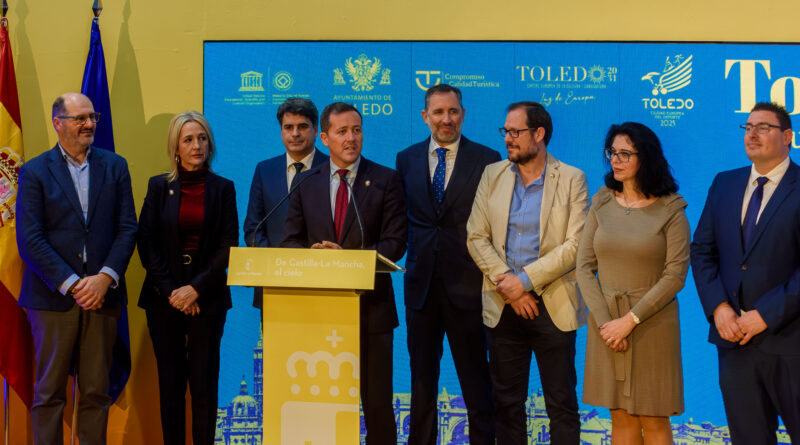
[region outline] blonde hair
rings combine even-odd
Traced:
[[[208,137],[208,151],[204,166],[209,167],[215,153],[215,145],[213,136],[210,125],[201,112],[190,110],[174,116],[170,123],[168,131],[167,152],[170,164],[170,171],[167,177],[168,182],[172,182],[178,178],[178,149],[180,133],[182,128],[186,123],[195,122],[202,126]]]

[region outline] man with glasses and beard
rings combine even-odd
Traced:
[[[482,305],[484,323],[488,328],[489,363],[495,407],[495,426],[498,445],[528,444],[525,402],[527,398],[531,353],[535,354],[550,424],[550,443],[578,445],[580,438],[580,423],[576,390],[575,350],[576,330],[586,322],[587,311],[577,288],[574,273],[578,243],[584,224],[589,202],[585,173],[561,162],[547,152],[553,129],[550,114],[537,102],[517,102],[509,106],[505,126],[499,129],[506,142],[508,159],[487,166],[481,179],[467,225],[469,252],[484,276]]]

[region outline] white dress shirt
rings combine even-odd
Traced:
[[[440,145],[431,137],[429,145],[429,169],[430,179],[433,180],[433,176],[438,162],[438,156],[436,152],[436,148],[441,147],[447,149],[445,160],[446,161],[445,182],[445,190],[447,186],[453,170],[456,157],[460,143],[460,137],[454,142],[448,145]]]
[[[337,172],[340,168],[330,158],[330,169],[331,173],[330,180],[330,192],[331,214],[335,221],[335,213],[336,197],[340,183],[340,177]],[[358,159],[347,167],[348,172],[346,176],[348,183],[352,186],[354,183],[357,173],[358,167],[360,163],[360,155]],[[348,204],[351,197],[351,193],[348,193]]]
[[[757,179],[763,176],[768,178],[768,182],[765,183],[763,191],[763,197],[756,221],[757,224],[761,214],[787,170],[790,164],[790,158],[788,155],[784,160],[769,172],[765,174],[761,174],[757,172],[754,164],[751,168],[751,172],[745,192],[742,205],[741,222],[743,224],[745,216],[751,197],[757,186]]]
[[[286,152],[286,165],[287,190],[291,190],[291,184],[297,172],[294,166],[295,160]],[[311,153],[298,162],[304,163],[304,167],[300,171],[306,171],[310,169],[312,165],[314,156],[316,152],[315,148]]]

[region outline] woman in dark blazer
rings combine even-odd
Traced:
[[[145,309],[158,369],[162,427],[165,444],[183,444],[185,437],[185,396],[187,381],[192,395],[192,432],[194,445],[213,444],[216,425],[220,346],[227,311],[232,305],[226,274],[230,248],[238,244],[238,220],[233,182],[210,172],[209,167],[215,148],[210,127],[203,115],[195,111],[187,111],[174,117],[170,123],[167,150],[172,170],[168,173],[150,178],[147,193],[140,216],[138,238],[139,255],[146,270],[146,275],[138,305]]]

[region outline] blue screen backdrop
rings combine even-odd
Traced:
[[[776,101],[785,104],[792,116],[800,112],[800,52],[797,45],[749,44],[462,42],[206,42],[204,53],[204,111],[214,130],[217,147],[213,170],[235,182],[240,220],[245,218],[250,183],[256,163],[284,152],[275,110],[289,96],[313,99],[320,111],[330,102],[343,101],[354,104],[363,114],[364,143],[362,155],[392,168],[398,151],[429,136],[429,131],[421,117],[425,89],[437,83],[448,83],[461,88],[466,111],[463,134],[506,155],[504,143],[497,130],[504,122],[506,105],[521,99],[543,103],[554,118],[554,133],[548,149],[557,158],[586,172],[591,195],[601,186],[604,173],[603,138],[610,124],[636,120],[651,127],[659,137],[687,203],[687,214],[694,230],[705,200],[707,190],[716,172],[750,164],[743,151],[743,132],[739,127],[756,101]],[[672,418],[676,441],[699,443],[725,434],[725,416],[718,386],[716,348],[706,342],[708,328],[690,274],[679,299],[685,390],[685,414]],[[261,380],[253,355],[259,341],[259,312],[251,307],[252,289],[234,287],[234,308],[229,312],[223,340],[219,396],[220,416],[218,433],[230,439],[238,434],[230,419],[233,399],[241,394],[243,380],[251,397]],[[401,444],[410,384],[404,317],[402,275],[393,275],[401,326],[394,333],[394,392],[398,394]],[[605,443],[610,425],[608,410],[581,404],[586,443]],[[542,427],[542,399],[535,397],[540,385],[536,365],[532,364],[529,389],[533,396],[530,421],[531,443],[549,443],[546,427]],[[456,417],[464,417],[459,385],[446,344],[439,389],[446,391]],[[579,330],[576,361],[579,395],[583,384],[586,327]],[[466,443],[462,428],[443,428],[441,444]],[[327,152],[319,139],[316,146]]]

